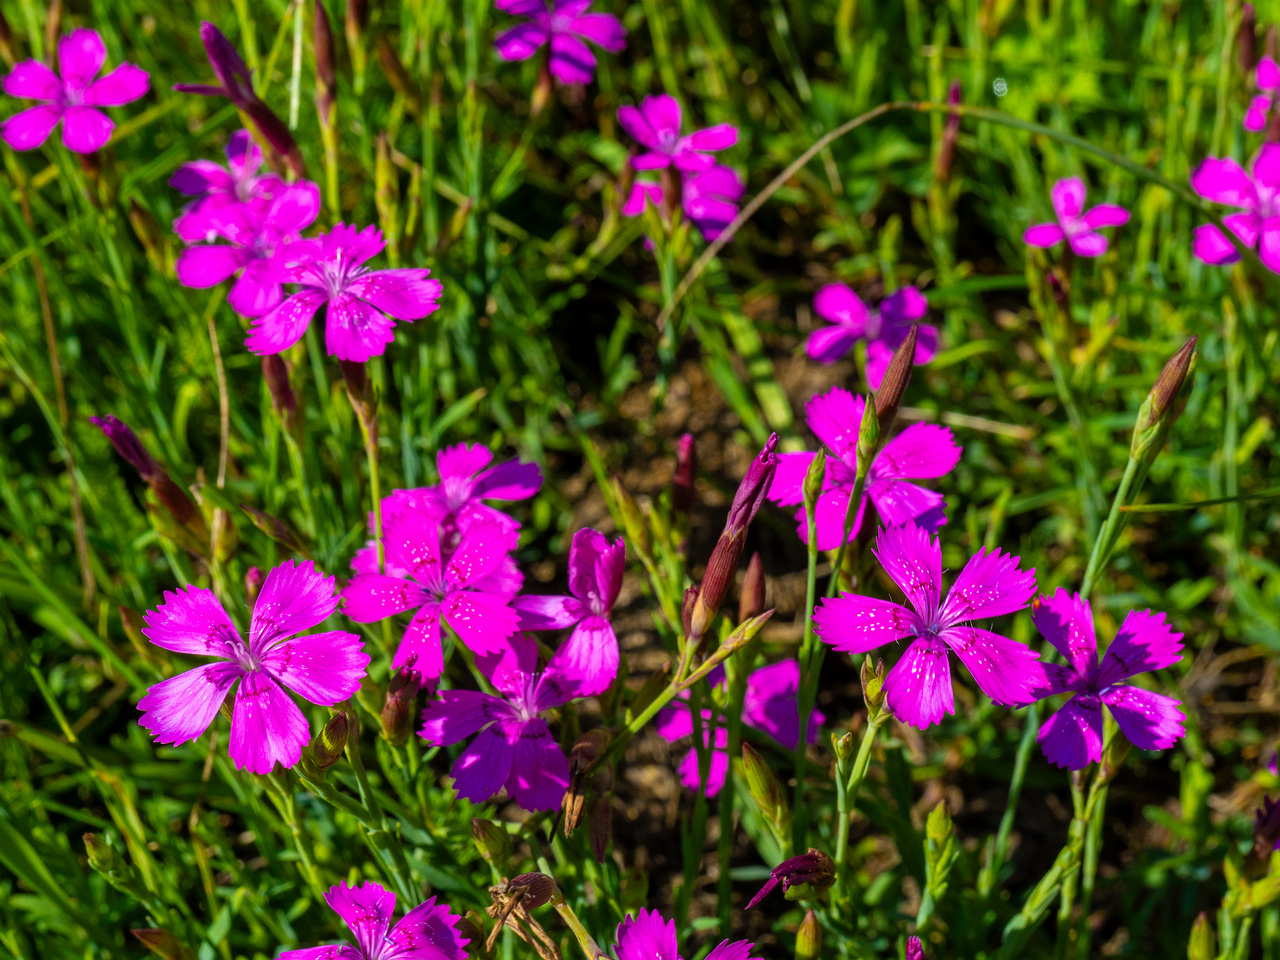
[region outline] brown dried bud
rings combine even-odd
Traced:
[[[564,831],[566,837],[571,836],[582,820],[587,810],[587,798],[590,788],[585,779],[587,770],[602,756],[611,738],[609,732],[602,728],[596,728],[583,734],[572,747],[569,758],[570,779],[568,788],[563,799]]]
[[[507,890],[509,894],[521,895],[521,905],[527,910],[533,910],[547,903],[556,892],[557,888],[554,880],[548,875],[538,872],[532,872],[517,876],[508,881]]]
[[[415,667],[417,656],[413,654],[393,676],[389,684],[380,718],[384,738],[394,745],[400,746],[407,742],[415,710],[416,700],[422,686],[422,675]]]
[[[915,361],[918,330],[918,324],[913,323],[905,339],[898,347],[890,360],[879,388],[875,393],[875,408],[881,437],[887,437],[888,432],[896,418],[899,407],[909,381]]]
[[[697,462],[695,439],[691,433],[683,434],[677,443],[676,465],[671,484],[671,508],[675,514],[687,514],[693,507],[695,496],[694,488]]]
[[[765,607],[766,586],[762,563],[759,552],[754,551],[750,560],[741,586],[739,602],[738,624],[761,614]]]
[[[194,954],[192,950],[180,942],[174,933],[165,929],[155,928],[143,928],[130,931],[138,940],[152,952],[167,960],[193,960]]]
[[[266,577],[258,566],[252,566],[245,572],[245,590],[249,608],[253,609]]]
[[[690,636],[692,628],[692,616],[698,596],[699,590],[698,585],[691,585],[686,590],[683,597],[681,615],[681,624],[683,633],[686,637]]]
[[[261,362],[263,376],[271,395],[273,408],[281,418],[287,429],[291,428],[296,409],[296,396],[290,382],[290,372],[288,364],[280,354],[263,355]]]
[[[1237,34],[1237,50],[1238,62],[1241,73],[1247,75],[1253,71],[1257,63],[1256,13],[1253,3],[1246,3],[1242,6],[1240,23]]]

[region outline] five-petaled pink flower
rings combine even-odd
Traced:
[[[1257,247],[1260,259],[1271,270],[1280,272],[1280,143],[1267,143],[1262,146],[1253,163],[1251,178],[1234,159],[1207,157],[1191,176],[1191,185],[1197,194],[1210,201],[1243,209],[1222,219],[1225,225],[1246,247]],[[1210,265],[1222,265],[1235,262],[1241,258],[1235,247],[1214,224],[1203,224],[1193,231],[1193,254]]]
[[[718,165],[702,171],[682,174],[680,197],[683,213],[696,225],[706,241],[714,241],[723,233],[738,214],[737,203],[745,191],[745,183],[739,174],[729,167]],[[620,212],[625,216],[631,217],[643,214],[647,202],[651,202],[663,213],[665,194],[662,184],[646,181],[636,181]]]
[[[847,353],[859,338],[867,340],[866,375],[870,390],[878,390],[893,353],[906,338],[913,323],[927,314],[928,302],[915,286],[908,286],[884,298],[875,312],[870,311],[858,295],[846,285],[833,283],[820,288],[814,299],[814,311],[833,325],[816,329],[810,336],[806,346],[807,356],[820,363],[833,364]],[[914,364],[923,365],[936,355],[938,337],[937,327],[919,323]]]
[[[1049,194],[1058,222],[1033,225],[1024,232],[1023,239],[1029,245],[1039,247],[1051,247],[1065,240],[1076,255],[1086,257],[1100,257],[1108,248],[1108,239],[1095,231],[1099,228],[1124,225],[1130,218],[1130,213],[1122,207],[1110,204],[1101,204],[1084,211],[1086,188],[1082,180],[1073,177],[1057,180]]]
[[[1266,128],[1275,95],[1280,88],[1280,66],[1272,57],[1264,56],[1257,65],[1255,75],[1256,85],[1262,93],[1252,98],[1243,121],[1244,129],[1253,132],[1261,132]]]
[[[232,712],[229,753],[237,768],[260,774],[269,774],[277,762],[287,769],[297,763],[310,734],[306,717],[286,692],[286,688],[316,704],[329,706],[351,697],[358,690],[370,659],[357,635],[337,630],[296,637],[296,633],[315,627],[333,614],[338,604],[333,577],[327,577],[307,561],[297,564],[290,560],[270,570],[254,605],[247,645],[212,591],[192,586],[165,594],[165,602],[146,615],[145,635],[157,646],[180,653],[219,657],[218,662],[200,666],[152,686],[139,703],[141,724],[161,743],[180,744],[200,736],[212,722],[232,686],[240,680]]]
[[[516,16],[529,17],[527,21],[504,31],[495,39],[495,47],[501,58],[508,61],[526,60],[544,45],[550,44],[550,71],[554,77],[564,83],[589,83],[593,76],[596,59],[584,40],[589,40],[606,50],[617,53],[624,49],[627,32],[618,19],[610,14],[586,12],[591,5],[591,0],[496,0],[497,9]]]
[[[1038,740],[1047,759],[1057,766],[1077,770],[1101,759],[1103,743],[1103,703],[1108,707],[1120,730],[1134,746],[1145,750],[1168,749],[1185,733],[1178,700],[1121,682],[1143,672],[1170,667],[1182,657],[1182,634],[1173,632],[1162,613],[1130,611],[1099,662],[1093,618],[1088,600],[1059,588],[1054,595],[1036,600],[1032,617],[1039,630],[1065,658],[1066,664],[1043,663],[1044,680],[1035,693],[1037,699],[1071,691],[1072,697],[1040,727]]]
[[[257,354],[277,354],[289,348],[301,338],[319,307],[327,303],[325,338],[327,352],[341,360],[361,362],[382,354],[392,339],[395,320],[410,321],[423,318],[437,309],[442,287],[438,280],[428,279],[429,269],[394,269],[371,271],[363,264],[386,246],[380,231],[373,225],[362,230],[340,223],[327,234],[291,244],[288,250],[289,265],[283,272],[282,281],[301,285],[301,290],[289,296],[272,311],[256,319],[245,342],[249,350]]]
[[[618,960],[683,960],[679,948],[674,920],[664,921],[657,911],[641,909],[635,918],[626,918],[617,927],[615,952]],[[756,946],[750,941],[730,941],[724,940],[707,955],[705,960],[753,960],[751,955]]]
[[[31,150],[43,144],[59,121],[63,121],[62,144],[75,153],[92,153],[108,143],[115,123],[98,108],[122,106],[144,96],[149,91],[149,77],[146,71],[131,63],[123,63],[105,76],[94,80],[106,61],[106,48],[99,34],[91,29],[79,28],[59,40],[57,53],[61,79],[45,65],[36,60],[21,61],[3,80],[3,91],[13,97],[47,102],[23,111],[5,120],[0,128],[0,135],[14,150]]]
[[[1028,704],[1044,676],[1038,668],[1038,654],[1023,644],[966,623],[1012,613],[1024,608],[1036,590],[1034,572],[1018,569],[1019,558],[980,549],[962,569],[944,603],[941,598],[941,554],[939,542],[914,524],[880,530],[874,551],[888,575],[905,594],[911,606],[847,593],[823,601],[814,617],[816,634],[841,653],[858,654],[907,637],[915,639],[885,678],[886,701],[897,718],[918,729],[932,725],[954,710],[948,648],[960,658],[984,693],[1003,706]]]
[[[670,166],[685,172],[697,172],[711,169],[716,164],[710,153],[732,147],[738,140],[738,129],[730,124],[720,124],[681,136],[682,111],[679,102],[668,94],[646,96],[639,108],[629,105],[618,108],[617,117],[624,129],[648,151],[631,158],[631,166],[637,170],[661,169]]]
[[[224,167],[211,160],[200,159],[179,165],[169,182],[170,186],[187,195],[195,198],[174,221],[174,231],[184,242],[191,243],[214,240],[216,229],[210,222],[210,217],[229,207],[246,205],[265,213],[271,203],[285,188],[285,183],[274,172],[259,173],[263,160],[261,151],[248,130],[242,129],[233,133],[224,152],[229,163]]]
[[[571,679],[563,673],[558,652],[542,671],[538,671],[537,643],[519,633],[497,655],[477,658],[477,666],[503,696],[499,697],[471,690],[446,690],[425,707],[420,735],[430,743],[448,746],[475,736],[455,762],[450,772],[457,794],[478,804],[498,793],[503,787],[520,806],[530,811],[559,809],[569,782],[569,761],[539,714],[569,702],[580,695]]]
[[[437,904],[434,896],[410,910],[393,927],[392,922],[395,906],[395,894],[372,881],[352,888],[342,881],[325,892],[325,901],[344,921],[355,937],[356,944],[340,943],[282,952],[276,960],[466,960],[467,954],[463,948],[470,942],[456,929],[461,917],[452,913],[446,904]]]
[[[282,283],[292,244],[299,241],[300,233],[314,222],[320,210],[320,194],[317,185],[308,180],[285,186],[266,206],[260,203],[224,204],[199,215],[202,225],[215,237],[228,243],[201,243],[185,248],[175,263],[176,276],[183,285],[197,289],[213,287],[239,272],[240,276],[229,292],[227,299],[232,308],[245,317],[258,317],[276,308],[283,297]]]
[[[591,529],[579,529],[572,540],[568,562],[569,596],[524,595],[515,598],[514,605],[520,616],[520,629],[539,631],[573,628],[573,632],[558,650],[557,657],[563,673],[574,681],[583,697],[601,693],[614,681],[619,665],[618,640],[609,619],[620,590],[625,566],[625,545],[621,539],[610,542],[603,534]]]
[[[885,525],[912,523],[933,532],[946,522],[944,497],[908,480],[941,477],[954,468],[962,452],[948,427],[922,423],[909,426],[880,449],[872,463],[850,534],[850,542],[861,528],[868,498]],[[816,507],[815,525],[819,550],[838,549],[857,472],[857,442],[866,400],[837,386],[823,394],[813,396],[806,405],[807,425],[829,452],[826,474]],[[782,506],[800,505],[795,516],[801,541],[808,543],[808,526],[803,504],[803,482],[815,454],[806,452],[782,453],[767,497]]]
[[[510,579],[504,564],[517,542],[517,532],[493,521],[477,521],[462,530],[456,548],[442,542],[439,518],[422,510],[406,509],[384,518],[384,548],[387,573],[357,573],[343,591],[344,613],[359,623],[372,623],[405,611],[415,610],[391,665],[396,670],[415,655],[418,670],[432,681],[444,671],[441,624],[447,624],[475,654],[499,652],[518,627],[518,614],[510,607]],[[514,589],[520,585],[517,569]]]

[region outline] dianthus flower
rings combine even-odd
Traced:
[[[1130,218],[1130,213],[1122,207],[1110,204],[1101,204],[1084,211],[1086,188],[1082,180],[1073,177],[1057,180],[1049,194],[1058,222],[1033,225],[1024,232],[1023,239],[1030,246],[1051,248],[1065,239],[1075,254],[1084,257],[1100,257],[1108,248],[1108,239],[1095,231],[1099,228],[1124,225]]]
[[[618,960],[683,960],[679,952],[674,920],[664,921],[657,911],[641,909],[635,918],[626,918],[617,927],[615,952]],[[753,960],[751,954],[756,945],[749,941],[731,941],[725,940],[709,952],[705,960]]]
[[[80,27],[58,41],[57,55],[61,78],[46,66],[34,59],[19,62],[3,80],[4,93],[14,97],[47,102],[23,111],[5,120],[0,128],[0,136],[15,150],[31,150],[43,144],[59,121],[63,121],[62,142],[67,149],[79,153],[90,153],[104,146],[110,139],[115,123],[98,108],[122,106],[144,96],[149,91],[149,74],[134,64],[124,62],[105,76],[94,80],[106,61],[106,49],[99,33]]]
[[[1261,132],[1266,128],[1275,95],[1280,88],[1280,66],[1272,57],[1264,56],[1258,63],[1255,73],[1256,84],[1261,93],[1252,98],[1243,121],[1244,129],[1253,132]]]
[[[611,543],[603,534],[592,529],[581,529],[575,533],[569,552],[568,567],[569,596],[522,595],[512,603],[520,615],[520,629],[535,631],[566,629],[573,626],[573,631],[557,652],[562,672],[574,682],[583,696],[601,693],[614,681],[619,665],[618,640],[609,619],[620,590],[625,566],[625,544],[620,538]]]
[[[944,603],[941,599],[941,554],[939,541],[914,525],[884,528],[879,532],[874,551],[885,571],[905,594],[911,606],[847,593],[823,601],[813,618],[818,636],[841,653],[864,653],[891,642],[910,637],[915,639],[883,681],[887,702],[896,717],[914,728],[928,727],[954,711],[948,649],[954,652],[969,670],[980,689],[1000,705],[1013,706],[1030,702],[1043,677],[1037,668],[1038,654],[1024,645],[968,623],[1022,610],[1035,592],[1034,570],[1019,570],[1020,558],[980,549],[960,572]]]
[[[626,131],[645,148],[646,152],[631,158],[631,166],[637,170],[661,169],[672,166],[681,171],[696,172],[712,169],[716,162],[709,153],[730,148],[737,142],[738,129],[729,124],[720,124],[681,136],[682,111],[679,102],[668,94],[645,97],[639,107],[627,105],[618,108],[617,119]]]
[[[619,20],[611,14],[586,12],[593,0],[498,0],[495,7],[504,12],[530,19],[499,34],[495,41],[495,47],[502,60],[521,61],[533,56],[543,45],[550,44],[550,71],[554,77],[564,83],[589,83],[593,76],[597,60],[584,40],[588,40],[611,52],[619,52],[625,47],[626,31]]]
[[[579,694],[572,681],[560,670],[559,653],[539,672],[537,643],[519,633],[496,655],[477,658],[477,666],[503,696],[467,690],[445,690],[424,709],[421,736],[430,743],[445,746],[475,737],[454,763],[450,775],[458,795],[477,803],[487,800],[504,788],[522,808],[531,811],[559,809],[569,782],[569,761],[539,714],[575,699]]]
[[[199,289],[213,287],[239,272],[239,277],[228,294],[227,301],[235,311],[246,317],[259,317],[277,307],[283,296],[281,280],[285,276],[291,245],[299,240],[301,232],[313,223],[320,211],[320,194],[317,185],[308,180],[286,186],[266,205],[243,203],[224,205],[199,215],[201,223],[214,237],[226,240],[226,244],[202,243],[185,248],[175,263],[176,276],[183,285]]]
[[[409,321],[423,318],[437,309],[442,288],[438,280],[428,279],[429,269],[394,269],[371,271],[363,264],[386,246],[380,231],[373,225],[360,231],[339,222],[328,234],[289,245],[289,265],[283,272],[283,281],[301,285],[301,289],[289,296],[272,311],[256,319],[245,342],[250,351],[257,354],[282,353],[301,338],[319,307],[327,303],[325,338],[327,352],[341,360],[361,362],[382,354],[393,339],[395,320]]]
[[[452,913],[446,904],[437,904],[434,896],[410,910],[393,927],[392,922],[396,895],[372,881],[352,888],[343,882],[330,888],[325,894],[325,901],[344,921],[355,937],[355,944],[342,943],[282,952],[276,960],[466,960],[467,954],[463,948],[470,942],[456,929],[461,917]]]
[[[944,497],[907,480],[939,477],[951,471],[962,453],[949,428],[931,424],[912,424],[881,448],[872,463],[850,535],[851,541],[860,530],[868,498],[885,524],[895,526],[910,522],[934,532],[946,522]],[[855,483],[857,464],[857,441],[866,399],[836,386],[824,394],[816,395],[805,405],[808,427],[831,453],[814,515],[819,550],[837,550],[841,541],[849,499]],[[782,453],[768,497],[782,506],[801,505],[795,516],[801,541],[808,543],[807,521],[803,506],[803,482],[815,454],[806,452]]]
[[[193,243],[212,240],[216,235],[215,227],[209,221],[210,217],[226,208],[246,204],[265,212],[276,197],[285,190],[285,182],[273,173],[259,174],[263,159],[261,151],[248,130],[241,129],[233,133],[224,152],[228,162],[226,168],[211,160],[200,159],[180,165],[169,181],[170,186],[187,195],[195,198],[174,221],[174,230],[184,242]]]
[[[415,611],[392,662],[396,670],[416,655],[417,668],[431,681],[440,676],[444,668],[441,623],[447,624],[474,653],[482,654],[500,651],[518,627],[518,614],[512,609],[503,565],[518,541],[515,531],[490,521],[477,521],[463,530],[455,548],[442,544],[439,518],[420,510],[407,509],[384,518],[385,573],[358,573],[343,590],[344,613],[358,623],[372,623],[411,609]]]
[[[703,171],[683,174],[680,195],[682,210],[708,242],[716,240],[739,213],[737,204],[745,190],[745,183],[733,169],[721,165],[717,165]],[[663,209],[665,192],[661,184],[637,180],[620,212],[626,217],[638,216],[644,213],[646,202],[652,202],[659,210]]]
[[[741,718],[743,723],[766,734],[782,746],[794,750],[799,746],[798,694],[800,673],[797,660],[785,660],[756,670],[748,677]],[[693,736],[693,718],[687,703],[678,702],[659,712],[656,731],[671,743]],[[715,730],[715,748],[712,753],[704,792],[709,797],[715,797],[722,787],[729,762],[727,751],[728,733],[722,721]],[[696,749],[691,749],[680,762],[679,771],[683,785],[692,792],[702,785]],[[821,712],[813,710],[807,728],[807,743],[816,743],[818,729],[826,719]],[[717,668],[707,677],[711,686],[719,686],[724,680],[724,669]],[[702,735],[705,744],[712,713],[704,709]]]
[[[355,695],[370,659],[357,635],[338,630],[300,636],[295,635],[320,624],[334,612],[339,602],[332,577],[327,577],[307,561],[296,564],[289,559],[269,572],[254,605],[247,645],[211,590],[191,586],[165,594],[165,602],[147,614],[144,633],[153,644],[174,652],[217,657],[219,661],[195,668],[152,686],[139,703],[140,722],[160,743],[179,744],[200,736],[209,726],[236,681],[240,681],[232,711],[229,753],[236,767],[258,774],[269,774],[277,762],[287,769],[297,763],[310,734],[306,717],[284,690],[288,689],[314,703],[329,706]]]
[[[1280,143],[1266,143],[1260,148],[1252,167],[1252,178],[1234,159],[1207,157],[1191,176],[1191,185],[1197,194],[1209,201],[1244,209],[1223,218],[1224,224],[1245,246],[1257,248],[1262,262],[1273,271],[1280,272]],[[1204,262],[1213,265],[1235,263],[1240,257],[1235,247],[1214,224],[1203,224],[1193,230],[1193,254]]]
[[[1033,620],[1040,631],[1066,659],[1066,664],[1043,663],[1044,681],[1034,694],[1037,699],[1071,691],[1072,697],[1040,727],[1038,740],[1047,759],[1057,766],[1077,770],[1101,759],[1103,743],[1103,703],[1108,707],[1121,732],[1138,748],[1148,750],[1171,748],[1185,733],[1178,700],[1121,682],[1141,673],[1170,666],[1181,660],[1182,634],[1173,632],[1162,613],[1130,611],[1099,662],[1090,602],[1059,588],[1053,596],[1040,598],[1034,605]]]
[[[847,353],[858,339],[867,339],[866,377],[871,390],[878,390],[893,353],[906,338],[914,322],[926,315],[928,302],[915,286],[908,286],[884,298],[875,312],[870,311],[858,295],[845,284],[828,284],[819,290],[814,299],[814,311],[833,325],[816,329],[810,336],[806,346],[808,356],[819,363],[833,364]],[[937,327],[919,323],[914,363],[919,366],[928,362],[936,355],[938,337]]]

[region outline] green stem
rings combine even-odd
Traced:
[[[838,830],[835,853],[836,873],[835,889],[832,898],[832,912],[842,911],[847,895],[848,871],[848,843],[853,811],[858,793],[867,774],[876,736],[879,730],[891,716],[887,710],[881,710],[875,717],[871,717],[864,732],[859,751],[851,767],[845,772],[843,763],[837,763],[836,781]]]
[[[608,957],[591,936],[570,906],[561,892],[557,889],[556,893],[551,898],[550,903],[557,913],[574,934],[587,960],[601,960]]]
[[[1088,960],[1092,928],[1089,919],[1101,846],[1107,790],[1104,785],[1100,791],[1093,814],[1086,827],[1083,868],[1082,872],[1080,906],[1081,914],[1077,929],[1076,954],[1077,960]]]
[[[804,628],[799,657],[800,673],[798,707],[800,724],[795,763],[794,813],[792,823],[792,850],[798,852],[806,849],[807,824],[804,809],[804,784],[807,762],[807,722],[811,706],[806,708],[805,701],[809,683],[814,642],[813,613],[816,600],[816,575],[818,551],[816,525],[816,501],[806,504],[807,560],[806,594]]]
[[[732,853],[734,800],[734,758],[740,753],[741,733],[741,718],[746,692],[748,675],[754,660],[759,641],[753,639],[740,658],[725,664],[729,679],[725,719],[728,763],[719,796],[718,818],[719,822],[718,856],[719,872],[717,894],[721,936],[727,937],[730,931],[732,915],[730,864]]]
[[[282,772],[274,772],[265,778],[268,789],[293,837],[295,850],[299,858],[300,871],[318,902],[323,899],[324,892],[312,854],[308,840],[303,836],[297,812],[296,799]]]
[[[1131,455],[1128,460],[1124,474],[1112,502],[1109,513],[1095,540],[1080,592],[1081,597],[1087,599],[1112,552],[1125,521],[1121,508],[1127,497],[1139,470],[1139,462]]]
[[[1015,763],[1006,806],[988,860],[979,876],[978,887],[980,896],[987,897],[998,885],[999,873],[1003,866],[1010,836],[1030,756],[1035,744],[1039,723],[1039,702],[1029,705],[1024,723],[1024,730],[1015,757]]]

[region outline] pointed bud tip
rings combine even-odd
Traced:
[[[875,393],[875,410],[882,436],[886,433],[896,418],[901,401],[910,379],[915,360],[919,323],[913,323],[906,337],[895,351],[887,367],[879,389]]]

